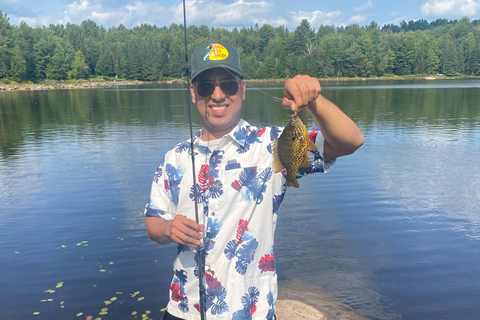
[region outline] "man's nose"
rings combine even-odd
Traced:
[[[211,96],[212,99],[216,101],[219,101],[224,99],[225,98],[225,94],[224,93],[221,89],[219,85],[215,85],[214,91],[213,92]]]

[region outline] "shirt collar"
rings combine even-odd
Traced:
[[[248,135],[250,132],[250,124],[246,121],[242,119],[240,119],[240,120],[235,128],[230,131],[226,136],[230,137],[232,139],[241,146],[244,147],[246,143],[246,139]],[[199,143],[200,137],[203,131],[203,128],[198,131],[197,132],[194,137],[194,146],[199,149]]]

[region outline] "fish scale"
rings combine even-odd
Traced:
[[[287,170],[286,185],[298,188],[299,186],[296,176],[298,169],[308,167],[309,163],[307,155],[307,151],[317,149],[314,143],[310,141],[307,129],[299,117],[295,113],[287,124],[279,138],[274,141],[272,146],[273,164],[274,172],[279,172],[285,169]]]

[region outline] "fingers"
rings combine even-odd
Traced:
[[[321,90],[320,84],[317,79],[307,76],[303,75],[299,75],[287,81],[284,87],[284,98],[282,102],[283,107],[287,109],[291,109],[293,112],[297,112],[302,108],[306,106],[311,102],[317,99],[320,94]]]
[[[204,229],[204,225],[198,224],[194,221],[184,216],[177,215],[172,222],[170,229],[170,237],[175,243],[186,245],[190,247],[198,247],[201,243],[202,235],[201,233]]]

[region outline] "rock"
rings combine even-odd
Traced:
[[[324,319],[329,320],[368,320],[370,319],[352,308],[344,304],[332,295],[307,282],[299,280],[287,280],[279,282],[279,291],[277,299],[277,310],[280,303],[283,316],[278,315],[278,320],[285,320],[289,319],[302,320]],[[289,311],[289,307],[296,312],[299,312],[298,316]],[[283,313],[285,307],[288,313]],[[298,309],[300,305],[304,309]],[[308,310],[305,316],[304,310]],[[292,300],[297,303],[291,303]],[[281,301],[286,301],[286,303]]]
[[[298,320],[321,320],[323,319],[328,320],[325,314],[314,308],[313,307],[299,301],[293,300],[278,300],[277,303],[276,314],[277,320],[289,320],[293,319]]]

